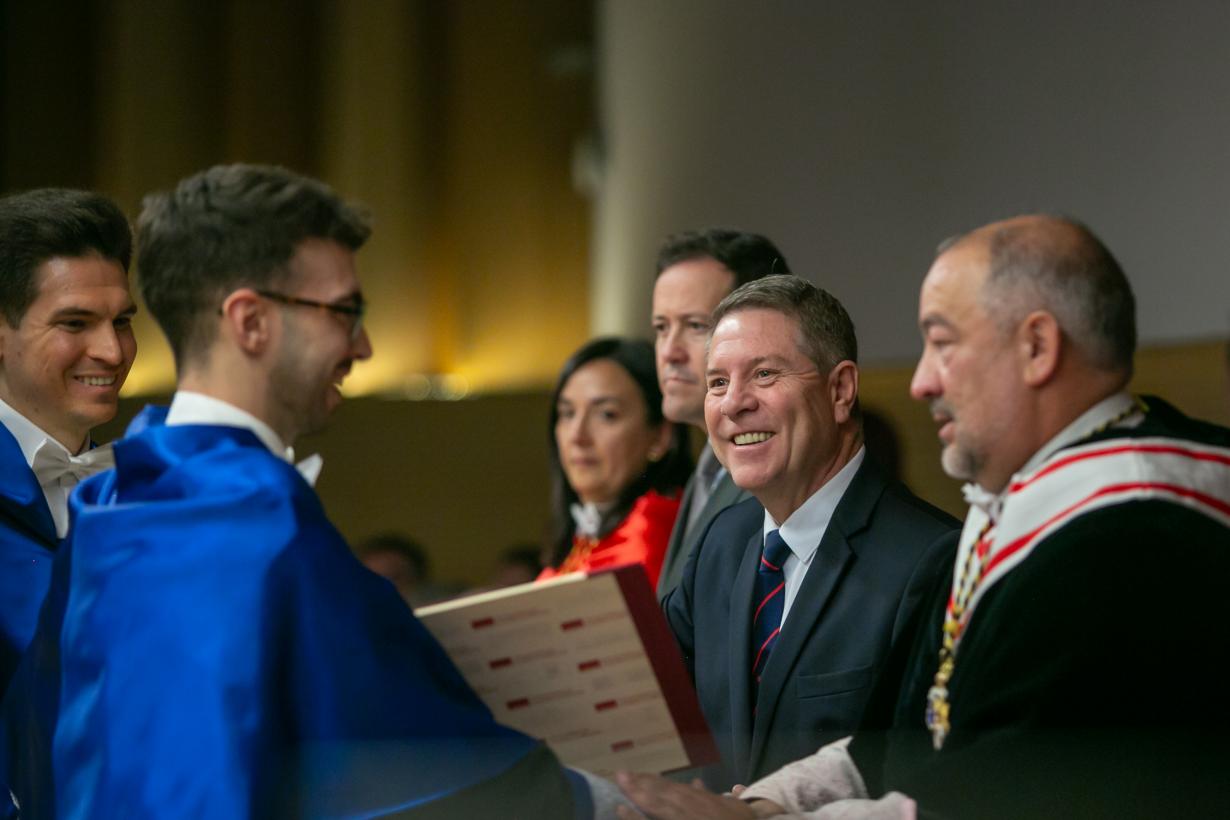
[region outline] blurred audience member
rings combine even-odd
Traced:
[[[442,600],[456,594],[457,590],[433,581],[430,560],[423,546],[407,536],[392,531],[372,537],[360,544],[355,550],[362,563],[369,569],[392,582],[404,599],[413,607],[422,606]]]
[[[539,576],[544,579],[568,572],[596,570],[629,563],[641,563],[652,585],[656,585],[671,530],[679,510],[681,489],[692,468],[685,427],[663,419],[662,399],[657,380],[653,348],[648,342],[607,337],[589,341],[565,363],[553,394],[550,418],[553,490],[553,523],[548,548],[551,565]]]
[[[490,579],[488,588],[497,589],[533,581],[542,571],[541,548],[531,543],[521,543],[512,545],[501,552],[497,560],[497,566]]]

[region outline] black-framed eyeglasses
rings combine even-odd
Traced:
[[[352,341],[358,338],[362,328],[362,323],[366,310],[366,305],[361,296],[352,304],[322,302],[288,295],[272,291],[262,290],[254,290],[258,295],[276,302],[291,306],[309,307],[326,310],[340,316],[348,317],[350,322],[349,333]]]

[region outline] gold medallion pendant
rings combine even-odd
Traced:
[[[937,751],[941,749],[950,727],[949,720],[949,713],[948,692],[945,686],[932,686],[928,692],[927,699],[926,724],[931,732],[933,748]]]

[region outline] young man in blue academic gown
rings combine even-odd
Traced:
[[[355,363],[371,356],[353,255],[369,235],[365,218],[320,183],[273,168],[226,165],[186,179],[172,192],[148,197],[138,225],[142,295],[170,341],[179,372],[179,388],[168,409],[146,409],[116,448],[117,469],[84,483],[74,500],[76,532],[58,569],[36,642],[13,687],[40,699],[37,724],[24,733],[30,755],[13,786],[25,816],[158,817],[589,816],[594,808],[586,778],[563,768],[542,744],[497,724],[390,584],[362,567],[328,520],[313,489],[293,464],[291,447],[301,434],[320,428],[341,399],[337,387]],[[56,691],[58,704],[37,693]]]
[[[50,578],[52,557],[68,529],[68,494],[81,478],[111,465],[110,447],[91,448],[90,429],[114,417],[121,387],[135,356],[136,345],[130,324],[135,308],[128,292],[127,270],[131,253],[131,234],[126,218],[114,203],[94,193],[63,189],[41,189],[0,198],[0,601],[0,694],[4,691],[31,637]]]

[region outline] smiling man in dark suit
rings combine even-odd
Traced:
[[[923,595],[950,565],[957,521],[888,479],[865,455],[858,404],[857,344],[851,319],[836,298],[797,276],[769,276],[738,288],[716,307],[708,352],[705,415],[712,448],[737,485],[755,496],[717,516],[688,562],[680,585],[663,604],[690,669],[707,719],[723,755],[723,767],[705,773],[709,786],[723,789],[758,777],[854,729],[889,646],[904,630]]]

